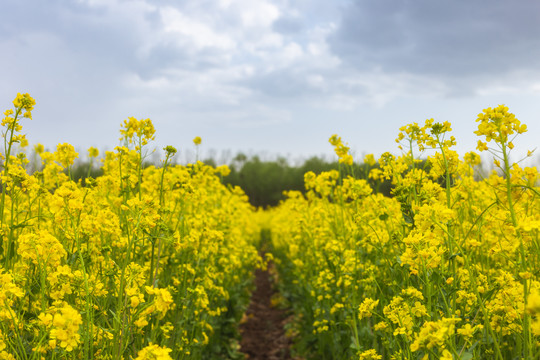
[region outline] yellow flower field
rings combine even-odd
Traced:
[[[540,192],[537,168],[520,166],[509,159],[517,137],[528,129],[504,106],[485,109],[478,117],[478,151],[492,153],[496,170],[484,178],[479,173],[480,153],[457,154],[450,122],[438,123],[431,119],[402,127],[396,140],[403,155],[383,154],[377,162],[372,154],[365,157],[367,173],[354,175],[349,147],[336,134],[330,138],[340,162],[340,171],[304,174],[306,192],[291,191],[278,207],[256,212],[241,189],[223,185],[221,179],[229,173],[227,166],[212,167],[199,162],[182,166],[171,163],[177,149],[167,145],[161,166],[142,166],[155,132],[151,120],[128,118],[120,127],[122,145],[104,154],[101,165],[104,175],[76,182],[71,179],[71,168],[78,155],[71,144],[59,144],[54,152],[46,152],[41,144],[34,147],[40,164],[37,172],[27,172],[26,139],[21,130],[26,120],[31,119],[35,101],[27,94],[18,94],[2,120],[4,147],[1,152],[0,205],[0,359],[214,359],[241,358],[238,352],[238,324],[249,301],[254,269],[266,265],[258,254],[260,233],[271,234],[268,258],[274,261],[282,297],[273,301],[288,304],[295,315],[287,327],[295,342],[294,352],[305,359],[540,359]],[[385,196],[375,191],[382,182],[392,182],[392,197]],[[89,148],[90,165],[100,157],[97,149]],[[202,138],[192,140],[199,147]]]

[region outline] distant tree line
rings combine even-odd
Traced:
[[[304,182],[304,174],[309,171],[319,174],[326,171],[335,170],[340,170],[340,165],[337,161],[328,161],[319,157],[312,157],[306,160],[301,165],[291,166],[285,157],[279,157],[275,160],[262,160],[258,155],[248,156],[240,152],[227,164],[232,172],[221,180],[226,184],[241,187],[249,198],[250,203],[255,206],[264,208],[278,205],[280,201],[285,199],[283,192],[290,190],[305,191]],[[101,175],[102,171],[97,167],[90,168],[88,162],[81,161],[74,164],[71,169],[71,175],[74,180],[84,182],[88,175],[95,178]],[[356,178],[365,178],[370,169],[369,164],[355,164],[351,167],[341,165],[341,170],[345,176],[352,173]],[[378,186],[378,191],[386,195],[390,195],[390,183],[383,183]],[[209,165],[216,166],[216,162],[213,158],[202,161]],[[367,181],[375,188],[374,180]],[[146,166],[153,165],[149,161]]]
[[[305,191],[304,182],[304,174],[309,171],[319,174],[326,171],[335,170],[340,170],[340,164],[336,161],[329,162],[319,157],[311,157],[298,166],[291,166],[285,157],[281,157],[271,161],[262,161],[258,155],[248,157],[240,152],[229,165],[231,173],[223,179],[223,183],[241,187],[249,198],[252,205],[259,207],[269,207],[278,205],[280,201],[285,199],[283,192],[290,190]],[[353,173],[356,178],[365,178],[370,169],[368,164],[355,164],[351,167],[341,165],[341,171],[345,174]],[[390,184],[384,183],[377,189],[386,195],[390,195]],[[205,163],[214,165],[212,159],[207,159]],[[375,185],[372,180],[368,180],[374,188]]]
[[[216,154],[212,154],[202,162],[212,166],[226,162],[232,172],[221,180],[226,184],[241,187],[248,196],[251,204],[257,207],[267,207],[276,206],[280,201],[285,199],[284,191],[295,190],[305,192],[304,181],[304,174],[311,171],[317,174],[332,170],[341,171],[343,176],[352,175],[356,178],[366,179],[373,189],[387,196],[397,196],[393,193],[391,184],[387,181],[381,183],[367,178],[372,166],[362,163],[355,163],[351,166],[340,165],[337,161],[329,161],[324,158],[315,156],[303,161],[298,165],[291,165],[288,159],[284,157],[278,157],[274,160],[264,160],[258,155],[247,155],[239,153],[235,156],[226,155],[226,159],[216,160]],[[92,164],[87,160],[79,159],[70,169],[72,180],[81,181],[84,185],[86,177],[96,178],[102,175],[102,169],[98,166],[99,160]],[[29,171],[33,172],[41,168],[37,157],[34,153],[30,158]],[[154,165],[160,167],[158,155],[144,161],[143,167]],[[488,175],[492,168],[484,169],[481,163],[478,167],[477,177],[482,178]],[[423,160],[419,167],[429,172],[429,164]],[[444,178],[435,179],[441,186],[445,186]],[[374,167],[378,167],[377,163]]]

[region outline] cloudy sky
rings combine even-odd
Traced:
[[[129,116],[151,118],[156,128],[156,148],[171,144],[185,152],[194,148],[190,140],[197,135],[203,137],[203,150],[289,155],[293,158],[332,153],[327,138],[337,132],[357,154],[399,152],[394,141],[401,125],[430,118],[452,122],[460,153],[475,148],[475,118],[483,108],[506,104],[529,128],[516,145],[517,152],[535,148],[540,138],[540,1],[524,0],[196,0],[0,0],[0,49],[0,106],[7,110],[17,92],[28,92],[37,100],[33,120],[22,123],[31,143],[41,142],[51,149],[61,142],[70,142],[82,150],[90,146],[111,149],[118,144],[119,124]]]

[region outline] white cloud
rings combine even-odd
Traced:
[[[113,120],[115,129],[124,116],[142,114],[174,128],[181,117],[184,127],[202,123],[219,132],[232,127],[244,129],[301,123],[303,114],[312,110],[318,117],[340,109],[340,116],[353,118],[354,111],[376,111],[394,102],[425,104],[443,98],[453,99],[512,95],[533,94],[540,92],[538,59],[540,26],[531,20],[537,12],[525,10],[539,6],[520,0],[514,6],[495,0],[493,7],[478,6],[483,2],[456,1],[444,3],[444,14],[428,0],[423,0],[408,7],[395,7],[392,0],[335,0],[98,0],[62,1],[18,0],[0,2],[0,13],[9,14],[0,28],[0,45],[12,55],[0,58],[0,68],[7,69],[0,92],[9,99],[15,85],[37,93],[36,119],[42,116],[56,125],[41,132],[55,135],[55,129],[75,125],[72,114],[77,113],[77,121],[86,126],[105,126]],[[522,19],[515,17],[503,20],[506,7],[510,14],[526,13]],[[458,11],[463,6],[472,7],[472,15]],[[65,114],[57,112],[58,104],[65,104]]]
[[[207,24],[194,18],[187,16],[176,8],[168,6],[159,9],[163,24],[163,31],[167,36],[167,40],[176,42],[182,47],[188,48],[192,46],[197,50],[209,47],[225,51],[232,51],[235,47],[235,41],[229,36],[223,33],[219,33]]]
[[[260,0],[219,0],[219,6],[226,11],[237,14],[241,20],[242,25],[249,28],[254,27],[269,27],[280,15],[280,11],[277,6],[268,1]]]
[[[250,97],[251,89],[234,84],[237,80],[245,75],[251,69],[241,66],[231,68],[221,69],[213,69],[203,72],[178,69],[168,69],[163,71],[161,75],[145,79],[135,73],[128,74],[124,77],[123,84],[126,89],[130,89],[136,94],[152,94],[153,96],[144,100],[153,102],[155,106],[160,106],[164,98],[173,99],[175,104],[194,111],[207,111],[209,102],[214,108],[221,108],[240,105]]]

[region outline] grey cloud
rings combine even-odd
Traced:
[[[155,45],[145,56],[138,59],[132,70],[139,75],[144,80],[149,80],[153,78],[161,76],[171,69],[181,69],[184,71],[189,71],[204,72],[209,70],[223,67],[224,59],[227,55],[222,52],[214,49],[201,49],[194,54],[189,52],[186,48],[173,46],[166,44]]]
[[[292,104],[314,106],[326,106],[334,103],[337,98],[358,99],[354,102],[373,100],[373,92],[369,85],[357,80],[361,75],[344,72],[340,69],[314,69],[287,68],[279,70],[257,73],[238,81],[239,86],[247,87],[253,90],[252,98],[257,102],[275,101]]]
[[[241,82],[243,85],[253,89],[260,95],[275,98],[280,98],[284,99],[289,98],[301,98],[311,93],[316,92],[308,87],[304,79],[298,74],[288,70],[282,70],[259,74],[257,74],[248,78]]]
[[[472,75],[496,75],[500,72],[504,73],[519,69],[538,69],[540,62],[540,2],[521,0],[510,2],[502,0],[483,1],[477,0],[434,1],[430,0],[381,0],[375,1],[364,0],[353,2],[344,10],[339,27],[330,40],[332,50],[352,66],[359,69],[366,70],[378,68],[388,72],[404,72],[452,77],[464,77]]]
[[[304,25],[300,18],[288,16],[282,16],[273,23],[272,26],[273,30],[279,33],[284,34],[296,34],[303,30]]]
[[[10,22],[8,28],[11,33],[5,36],[23,41],[26,34],[49,34],[57,39],[69,49],[70,53],[81,60],[86,59],[81,65],[82,69],[85,62],[90,62],[105,70],[109,64],[120,65],[130,67],[134,60],[133,54],[137,43],[138,30],[135,24],[130,25],[125,19],[112,19],[104,7],[89,7],[81,3],[63,0],[39,1],[13,1],[9,1],[1,6],[2,14],[10,14],[6,21]]]

